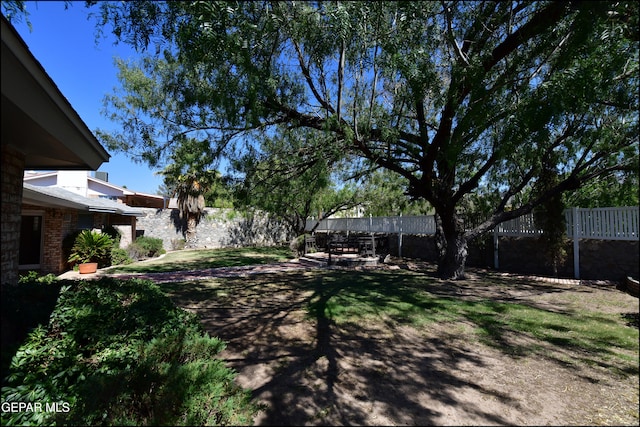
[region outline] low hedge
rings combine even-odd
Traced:
[[[2,425],[249,425],[257,409],[250,401],[250,393],[234,384],[235,373],[215,356],[226,347],[224,342],[205,333],[196,316],[175,306],[154,282],[143,280],[120,280],[106,277],[94,281],[64,282],[48,325],[35,328],[14,355],[2,392]]]

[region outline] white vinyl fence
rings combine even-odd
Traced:
[[[402,233],[407,234],[421,234],[430,235],[435,234],[436,229],[435,218],[433,215],[423,215],[421,216],[394,216],[359,218],[330,218],[322,220],[315,231],[330,232],[358,232],[398,234]],[[306,226],[306,230],[310,231],[317,222],[314,220],[307,220]]]
[[[639,241],[639,206],[634,207],[572,208],[565,210],[565,216],[567,237],[573,240],[574,250],[574,267],[575,277],[579,278],[579,239],[624,240]],[[358,232],[399,234],[399,255],[401,256],[402,234],[435,235],[435,219],[433,215],[415,216],[372,217],[366,218],[328,218],[321,221],[314,231],[325,232]],[[495,227],[494,232],[495,267],[498,268],[498,236],[538,236],[543,232],[535,226],[533,214],[527,214],[515,219],[502,223]],[[308,220],[306,224],[306,230],[310,232],[316,224],[316,220]]]

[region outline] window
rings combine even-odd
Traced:
[[[27,266],[36,267],[40,265],[41,261],[42,233],[42,215],[22,215],[21,220],[20,245],[19,250],[19,266]]]

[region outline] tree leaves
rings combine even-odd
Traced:
[[[592,180],[638,164],[638,94],[637,7],[625,2],[354,2],[172,2],[147,5],[134,13],[127,4],[102,8],[122,39],[140,46],[159,36],[164,57],[143,70],[157,90],[147,93],[144,86],[126,86],[132,98],[118,97],[109,100],[123,124],[123,132],[106,140],[144,151],[154,160],[181,143],[180,134],[208,141],[216,155],[231,155],[229,148],[234,146],[241,157],[263,136],[286,138],[286,134],[300,127],[318,133],[346,159],[360,158],[362,165],[384,168],[407,179],[410,197],[427,199],[443,217],[455,213],[477,191],[490,195],[495,204],[481,227],[466,234],[473,237],[503,221],[531,211],[535,205],[560,192],[570,191]],[[533,196],[544,156],[556,159],[560,175],[557,185],[541,195]],[[309,158],[290,157],[298,160],[303,168]],[[154,98],[156,93],[168,95],[158,103]],[[123,78],[136,80],[133,70]]]

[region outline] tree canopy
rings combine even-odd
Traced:
[[[183,134],[208,143],[203,148],[217,156],[244,152],[264,138],[284,140],[295,128],[318,133],[304,149],[320,142],[325,159],[350,159],[354,177],[379,167],[403,177],[410,197],[430,202],[438,218],[439,272],[442,277],[463,277],[467,242],[504,221],[520,216],[565,192],[574,191],[594,180],[638,172],[638,7],[635,2],[527,1],[499,2],[442,1],[438,2],[370,2],[366,1],[274,2],[167,2],[141,1],[133,2],[97,2],[101,12],[100,29],[109,24],[119,39],[148,54],[142,63],[122,63],[123,91],[107,100],[113,119],[123,124],[122,132],[100,135],[108,147],[136,151],[153,165],[181,145]],[[462,208],[480,192],[485,206],[485,218],[472,228],[464,227]],[[557,178],[551,186],[540,177],[553,168]],[[301,155],[301,172],[307,158]]]

